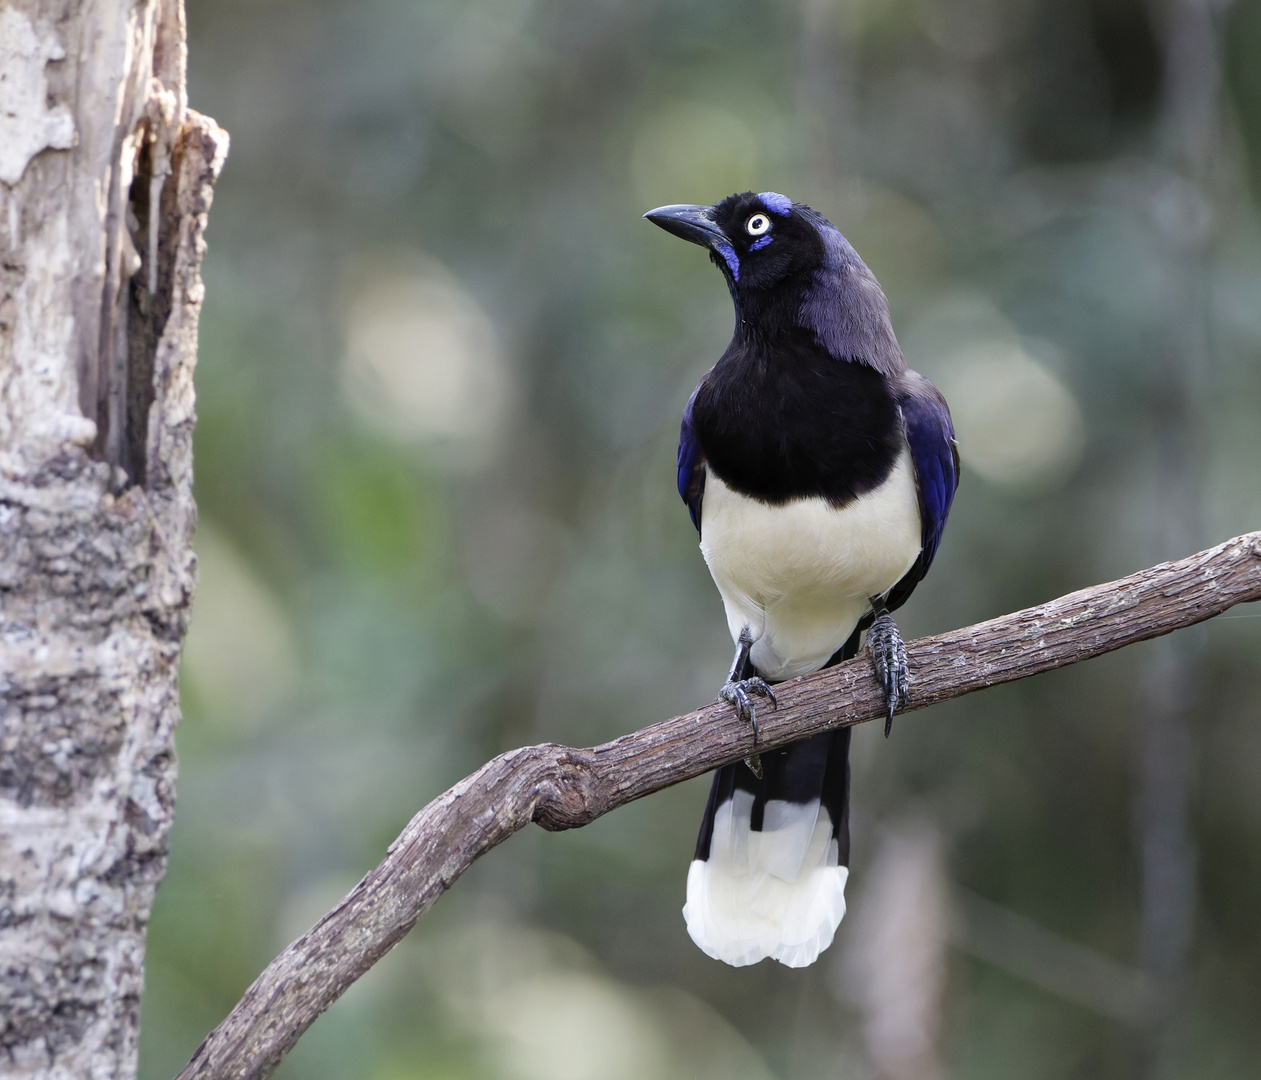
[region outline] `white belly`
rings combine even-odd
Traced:
[[[913,565],[921,549],[921,522],[909,450],[904,449],[884,484],[838,510],[820,498],[802,498],[775,507],[732,491],[708,467],[702,507],[702,552],[723,600],[733,641],[747,626],[753,639],[752,662],[766,679],[782,680],[820,668],[845,641],[875,598],[890,590]]]

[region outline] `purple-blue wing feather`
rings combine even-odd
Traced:
[[[699,534],[701,527],[701,511],[705,480],[705,465],[704,456],[692,426],[692,414],[695,391],[685,409],[682,421],[678,451],[677,484],[680,496],[687,506],[693,523]]]
[[[898,396],[913,464],[922,520],[922,550],[913,567],[891,592],[888,599],[889,610],[893,610],[904,602],[927,572],[936,554],[960,477],[959,457],[949,410],[944,398],[928,380],[909,372],[906,390]]]

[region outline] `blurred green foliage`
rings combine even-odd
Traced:
[[[1216,6],[1226,80],[1190,164],[1168,150],[1170,10],[1136,0],[685,0],[190,0],[190,102],[231,130],[232,151],[210,218],[195,441],[202,577],[185,664],[179,811],[149,939],[141,1076],[172,1076],[268,960],[375,864],[412,812],[495,753],[532,741],[594,743],[711,700],[730,657],[726,624],[672,476],[678,417],[692,385],[728,341],[730,300],[702,254],[638,220],[651,206],[774,188],[819,208],[845,231],[884,283],[907,358],[952,395],[965,451],[965,478],[934,570],[899,619],[908,637],[970,623],[1186,552],[1160,523],[1172,513],[1200,546],[1261,525],[1261,238],[1253,203],[1261,172],[1261,5]],[[852,908],[834,947],[810,970],[723,968],[690,945],[678,910],[707,782],[683,784],[570,835],[528,830],[474,866],[398,949],[317,1022],[282,1069],[284,1077],[440,1080],[492,1077],[863,1077],[874,1075],[870,1004],[851,960],[868,938],[863,892],[886,841],[914,821],[936,837],[947,891],[968,889],[1128,971],[1140,965],[1143,728],[1160,647],[1155,643],[904,718],[888,742],[866,729],[855,734]],[[937,1054],[955,1078],[1118,1076],[1248,1077],[1261,1061],[1261,620],[1242,609],[1171,642],[1196,656],[1187,714],[1194,933],[1155,1067],[1149,1029],[1040,986],[1020,940],[987,961],[960,931],[949,932]],[[1160,441],[1173,444],[1196,498],[1171,504]],[[1207,355],[1190,359],[1178,336],[1200,318]]]

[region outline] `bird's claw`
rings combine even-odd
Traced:
[[[734,706],[740,718],[751,725],[753,732],[754,745],[758,743],[759,733],[756,711],[750,695],[765,697],[770,701],[772,709],[777,708],[777,702],[774,694],[770,687],[762,678],[754,676],[740,681],[728,681],[719,691],[718,700],[726,701]],[[756,775],[760,775],[760,769],[749,765]]]
[[[909,693],[909,671],[905,644],[892,617],[886,613],[875,619],[867,633],[867,643],[877,678],[884,692],[887,705],[885,736],[889,737],[896,707],[906,707]]]

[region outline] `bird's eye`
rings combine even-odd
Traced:
[[[767,232],[770,228],[770,221],[766,214],[760,213],[756,213],[747,220],[745,227],[747,234],[754,236],[759,236]]]

